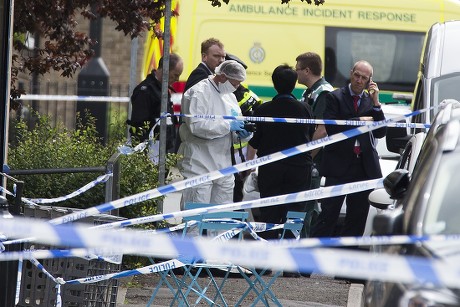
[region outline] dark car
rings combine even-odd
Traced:
[[[375,235],[445,235],[460,234],[460,103],[451,99],[449,104],[439,111],[426,137],[411,177],[408,171],[403,169],[397,169],[385,178],[384,185],[386,190],[392,198],[396,200],[394,209],[376,216],[373,222],[373,230]],[[460,306],[460,281],[457,289],[435,287],[427,284],[409,284],[374,281],[368,281],[365,288],[365,301],[367,306],[377,307],[382,306]],[[376,246],[372,248],[373,252],[396,254],[404,256],[416,256],[440,260],[447,263],[458,263],[460,259],[460,242],[451,240],[388,246]]]

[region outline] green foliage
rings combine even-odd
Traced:
[[[13,122],[15,134],[9,148],[8,165],[14,170],[58,168],[95,167],[106,166],[108,159],[116,152],[118,144],[123,143],[126,127],[124,123],[120,122],[113,123],[110,130],[112,134],[107,145],[102,145],[96,131],[93,118],[86,115],[85,121],[79,120],[75,131],[65,128],[62,123],[58,123],[54,128],[48,116],[37,115],[37,121],[34,129],[29,129],[24,121]],[[67,195],[95,179],[105,173],[75,173],[14,176],[25,182],[24,189],[24,197],[31,198],[52,198]],[[125,197],[152,189],[157,186],[158,178],[157,166],[150,161],[146,153],[141,153],[121,157],[120,197]],[[81,195],[65,201],[53,204],[60,207],[87,208],[104,203],[105,193],[105,184],[100,184]],[[157,199],[144,202],[120,209],[121,216],[132,218],[157,214]],[[169,155],[167,163],[170,166],[176,163],[176,155]],[[144,225],[143,228],[152,228],[154,225]],[[85,127],[82,122],[86,123]]]
[[[84,167],[103,166],[110,155],[109,149],[100,144],[94,125],[94,119],[87,128],[80,127],[74,131],[69,131],[59,122],[53,128],[50,118],[38,115],[35,129],[29,130],[25,122],[20,121],[15,124],[16,132],[15,146],[9,148],[8,163],[12,169],[38,169]],[[66,195],[94,179],[96,175],[91,173],[53,174],[18,176],[18,179],[25,181],[24,195],[30,198],[49,198]],[[104,199],[103,186],[97,187],[92,193],[59,204],[67,207],[86,208]]]

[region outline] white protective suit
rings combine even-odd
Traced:
[[[181,174],[186,178],[192,177],[231,166],[231,146],[233,145],[234,133],[230,131],[230,121],[221,119],[211,119],[184,118],[184,122],[180,127],[179,131],[182,142],[177,153],[184,157],[178,163]],[[197,115],[242,115],[238,103],[233,93],[221,94],[211,76],[207,79],[202,80],[184,93],[181,104],[182,113]],[[184,190],[182,196],[181,209],[186,202],[192,202],[216,204],[233,203],[234,176],[230,175]]]

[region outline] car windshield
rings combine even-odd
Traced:
[[[443,160],[440,164],[429,200],[425,217],[424,230],[424,234],[460,234],[460,199],[458,191],[460,184],[460,159],[457,152],[452,152],[443,156]]]

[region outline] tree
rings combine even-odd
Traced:
[[[96,42],[89,37],[87,33],[78,32],[76,28],[77,24],[76,19],[78,13],[88,19],[94,19],[98,16],[110,18],[116,22],[116,30],[123,31],[125,35],[129,35],[133,38],[153,28],[156,36],[161,37],[161,30],[156,26],[164,14],[165,0],[138,0],[134,1],[124,0],[102,0],[95,2],[91,0],[57,0],[53,1],[45,0],[16,0],[14,7],[14,23],[13,28],[14,32],[13,47],[15,51],[12,60],[11,96],[14,98],[18,97],[23,93],[15,87],[19,72],[29,74],[35,73],[42,75],[54,70],[60,72],[63,77],[70,77],[90,59],[93,54],[92,47]],[[26,43],[29,35],[39,35],[45,42],[42,47],[35,47],[32,53]],[[221,6],[221,1],[217,0],[209,0],[213,6]],[[314,0],[315,5],[321,5],[325,0]],[[281,0],[282,5],[288,3],[292,0]],[[313,0],[300,0],[306,2],[311,5]],[[221,0],[227,4],[230,0]],[[177,15],[177,12],[173,11],[173,16]]]

